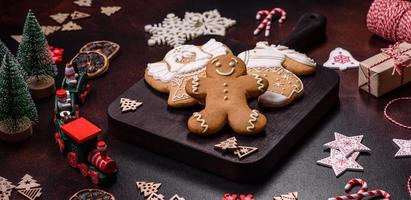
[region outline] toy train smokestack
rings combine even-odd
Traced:
[[[91,151],[88,157],[88,161],[93,165],[103,172],[109,174],[111,174],[117,171],[117,165],[115,161],[114,160],[107,156],[107,146],[105,142],[100,140],[97,144],[97,149]]]

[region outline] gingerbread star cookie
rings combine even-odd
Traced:
[[[282,64],[285,58],[284,54],[280,53],[264,42],[259,42],[254,49],[243,52],[238,55],[245,63],[247,67],[247,74],[256,74],[267,79],[269,82],[268,90],[258,98],[259,104],[265,107],[273,108],[286,106],[294,101],[303,95],[304,89],[302,81],[293,73],[283,68]]]
[[[171,50],[167,53],[162,61],[147,64],[147,68],[145,72],[145,81],[156,90],[163,93],[169,93],[168,101],[168,105],[172,107],[181,107],[190,106],[196,104],[198,101],[187,94],[185,90],[185,86],[188,80],[194,77],[205,77],[205,68],[208,62],[217,56],[223,55],[232,54],[231,50],[223,44],[211,38],[208,42],[201,46],[189,45],[181,45]]]

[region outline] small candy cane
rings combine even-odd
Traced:
[[[340,196],[330,198],[327,200],[347,200],[360,199],[366,197],[371,197],[384,196],[384,200],[391,200],[390,195],[390,194],[384,191],[379,189],[371,191],[368,191],[368,187],[366,181],[362,179],[352,179],[348,181],[345,187],[346,192],[347,191],[351,189],[354,185],[361,185],[360,191],[355,194],[348,194]]]
[[[274,16],[276,12],[279,12],[281,16],[279,20],[278,21],[279,23],[283,23],[286,18],[286,13],[283,9],[279,8],[275,8],[270,11],[266,10],[261,10],[257,12],[256,17],[257,20],[261,19],[262,15],[266,15],[266,17],[264,19],[254,31],[254,35],[256,35],[260,33],[262,29],[266,28],[265,29],[265,36],[268,37],[270,33],[272,17]]]
[[[349,194],[341,196],[330,198],[327,200],[347,200],[360,199],[366,197],[372,197],[383,196],[384,198],[384,200],[391,200],[390,195],[390,194],[383,190],[377,189],[378,190],[368,191],[362,192],[354,194]]]
[[[368,187],[366,181],[362,179],[354,179],[356,178],[349,180],[345,187],[345,190],[348,191],[355,185],[361,185],[360,191],[358,192],[364,192],[368,190]]]
[[[388,113],[388,108],[394,103],[401,100],[411,100],[411,97],[402,97],[394,99],[387,103],[387,104],[384,109],[384,115],[387,119],[388,120],[393,123],[397,125],[398,126],[403,127],[401,128],[411,129],[411,126],[407,125],[405,125],[397,121],[391,117]]]
[[[407,183],[408,191],[411,198],[411,176],[410,176]]]

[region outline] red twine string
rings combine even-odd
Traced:
[[[401,98],[396,98],[387,103],[387,104],[384,109],[384,115],[386,118],[388,120],[394,124],[403,128],[410,129],[411,129],[411,126],[405,125],[399,122],[393,118],[388,114],[388,108],[394,103],[398,101],[405,100],[411,100],[411,97],[399,97]]]
[[[410,176],[407,183],[408,191],[411,198],[411,176]]]
[[[367,17],[367,26],[368,30],[390,41],[404,41],[411,42],[411,2],[404,0],[375,0],[372,4],[369,10]]]

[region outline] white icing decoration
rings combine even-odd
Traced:
[[[250,117],[249,121],[248,121],[250,125],[246,127],[246,130],[249,132],[253,132],[251,131],[255,128],[255,124],[254,123],[256,122],[259,115],[259,114],[258,110],[253,109],[251,112],[249,117]]]
[[[316,63],[310,58],[304,54],[296,51],[285,46],[279,45],[278,46],[274,45],[269,45],[268,42],[258,42],[255,48],[241,53],[237,56],[245,62],[247,68],[264,67],[274,67],[281,66],[286,56],[300,63],[314,67],[315,67]]]
[[[231,68],[231,70],[227,72],[222,72],[218,69],[216,69],[217,74],[218,74],[222,76],[229,76],[233,74],[235,70],[234,68]]]
[[[264,92],[264,85],[262,81],[263,81],[262,77],[257,74],[252,74],[256,80],[258,87],[258,89],[262,92]]]
[[[218,10],[214,9],[214,10],[207,11],[203,13],[198,13],[186,12],[185,14],[184,21],[191,25],[193,27],[192,31],[200,34],[201,35],[216,35],[225,36],[225,30],[230,27],[234,25],[236,21],[228,18],[222,17],[218,11]]]
[[[165,55],[164,60],[160,62],[152,63],[147,64],[148,74],[155,79],[166,83],[173,79],[176,76],[194,72],[199,71],[205,68],[207,63],[213,58],[217,56],[227,54],[228,50],[222,43],[218,42],[214,39],[210,39],[207,43],[200,47],[192,45],[183,45],[175,48],[171,50]],[[181,62],[183,59],[194,60],[189,62]]]
[[[288,47],[280,45],[278,45],[274,48],[277,50],[282,53],[283,53],[288,57],[300,63],[310,66],[315,67],[316,64],[313,59],[310,58],[305,54],[298,52],[293,49],[289,49]],[[270,46],[274,46],[276,45],[272,45]]]
[[[192,80],[192,92],[195,94],[200,94],[198,93],[199,87],[198,89],[200,82],[199,84],[199,80],[200,80],[198,76],[194,76]]]
[[[276,50],[271,46],[269,46],[267,42],[258,42],[255,48],[251,50],[246,51],[239,54],[238,57],[243,60],[247,67],[247,68],[262,67],[274,67],[281,66],[285,58],[284,54],[281,53]]]
[[[200,117],[202,117],[200,113],[196,112],[194,112],[193,115],[196,120],[197,121],[201,123],[200,125],[203,129],[202,133],[205,133],[208,129],[208,125],[207,125],[205,120]]]

